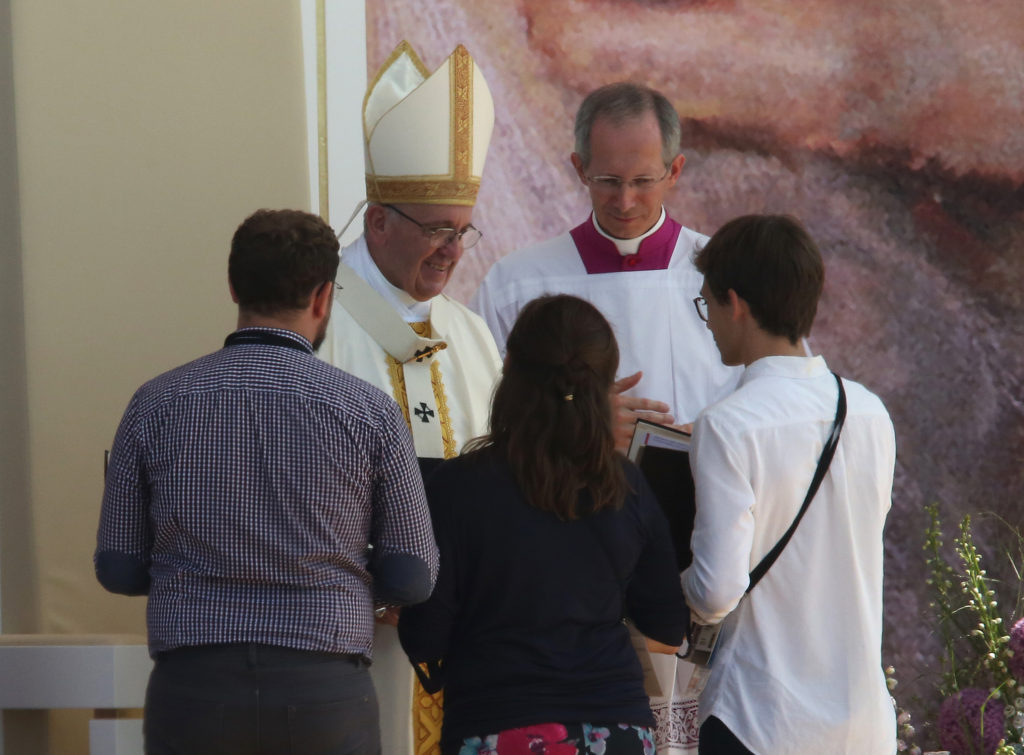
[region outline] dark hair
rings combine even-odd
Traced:
[[[651,88],[630,82],[619,82],[600,87],[586,96],[577,112],[574,129],[575,141],[575,151],[579,156],[584,167],[589,166],[591,158],[590,135],[594,124],[598,118],[607,118],[617,125],[629,120],[639,118],[649,112],[653,112],[658,122],[662,140],[662,161],[667,169],[679,153],[681,129],[678,113],[665,96]]]
[[[767,332],[788,338],[793,344],[810,332],[824,284],[824,265],[818,248],[799,222],[792,217],[777,215],[749,215],[733,219],[721,227],[695,256],[695,265],[702,274],[713,296],[720,302],[726,301],[729,288],[747,302],[758,325]]]
[[[232,239],[228,265],[229,280],[242,309],[266,315],[306,307],[314,290],[325,282],[334,280],[339,262],[339,242],[332,229],[318,216],[298,210],[273,210],[261,209],[251,215],[237,228]]]
[[[627,488],[624,471],[614,447],[610,393],[620,357],[613,332],[605,317],[592,305],[578,297],[560,295],[537,298],[523,308],[509,336],[505,366],[493,400],[489,435],[472,442],[470,450],[491,446],[507,459],[529,505],[568,520],[608,507],[617,508],[623,504]],[[579,507],[581,491],[589,490],[590,504]]]

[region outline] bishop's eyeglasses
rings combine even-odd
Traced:
[[[608,194],[618,193],[624,187],[630,188],[639,193],[644,193],[651,190],[658,184],[666,179],[670,172],[670,165],[661,177],[641,176],[626,180],[619,177],[610,175],[584,176],[588,184],[595,189]]]
[[[460,230],[448,227],[434,227],[428,226],[411,217],[391,204],[384,204],[384,206],[418,226],[423,233],[429,240],[431,247],[439,248],[443,246],[457,242],[461,242],[463,249],[469,249],[478,243],[483,234],[471,224],[467,224],[464,228]]]

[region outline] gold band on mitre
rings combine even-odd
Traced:
[[[385,204],[404,203],[459,205],[474,206],[480,186],[480,180],[459,181],[450,179],[432,180],[428,177],[383,178],[366,174],[367,201]]]
[[[403,40],[375,76],[364,99],[363,114],[367,200],[371,202],[445,204],[471,206],[475,204],[494,121],[493,101],[486,81],[466,49],[461,44],[436,71],[428,75],[423,63],[410,45]]]

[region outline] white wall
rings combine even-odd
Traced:
[[[235,227],[256,208],[311,206],[302,7],[288,0],[251,3],[240,0],[158,2],[3,0],[0,5],[0,409],[0,561],[4,631],[144,633],[144,600],[107,595],[94,581],[91,558],[102,490],[102,458],[132,392],[151,376],[217,348],[236,321],[225,283],[228,245]],[[50,752],[85,752],[88,734],[82,721],[53,716]],[[363,34],[362,2],[328,2],[328,17],[357,38]],[[346,43],[347,66],[365,87],[365,55],[355,43]]]

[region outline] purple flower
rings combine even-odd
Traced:
[[[1004,722],[1004,702],[990,696],[988,691],[976,688],[968,688],[954,694],[942,703],[938,718],[938,728],[941,746],[953,755],[992,755],[1005,735]],[[982,719],[984,723],[982,737]]]
[[[1008,665],[1011,672],[1018,681],[1024,682],[1024,618],[1020,618],[1012,627],[1009,634],[1010,639],[1008,644],[1008,648],[1013,654],[1009,661]]]

